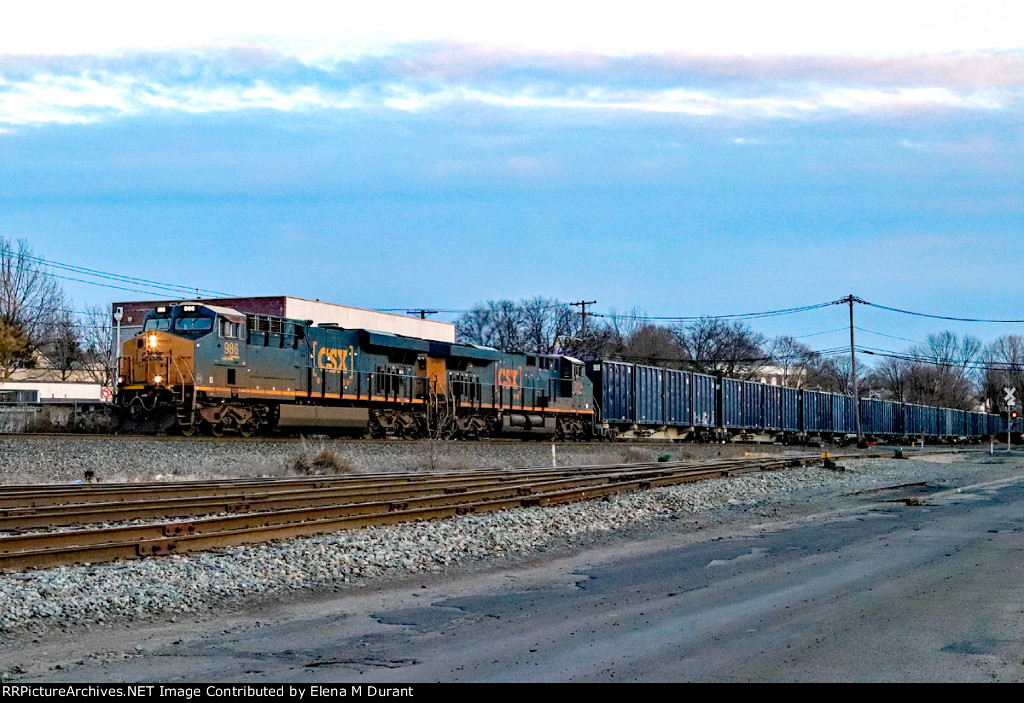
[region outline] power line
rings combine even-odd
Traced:
[[[753,319],[801,313],[838,304],[846,301],[834,301],[830,302],[785,309],[758,312],[718,315],[680,316],[654,316],[588,313],[592,316],[596,317],[656,321],[691,321],[725,319]]]
[[[854,328],[857,330],[868,333],[897,340],[909,342],[913,344],[923,344],[925,343],[918,340],[913,340],[878,332],[873,330],[862,328],[858,326]]]
[[[191,287],[179,284],[172,284],[105,271],[50,260],[15,252],[12,257],[19,259],[32,261],[38,264],[81,275],[104,279],[120,283],[140,285],[147,288],[156,289],[161,291],[160,295],[165,295],[167,291],[175,294],[186,293],[194,293],[209,296],[232,297],[232,294],[201,288]],[[135,288],[129,288],[63,276],[51,272],[57,278],[135,292],[152,293],[148,291],[142,291]]]
[[[675,363],[686,364],[716,364],[739,363],[764,363],[788,361],[801,361],[805,362],[848,354],[848,350],[845,346],[819,350],[801,351],[795,351],[782,355],[766,355],[762,356],[701,359],[659,356],[655,357],[635,354],[614,354],[618,359],[634,361]]]
[[[399,308],[373,308],[380,312],[402,312],[407,314],[418,313],[422,310],[420,308],[413,309],[409,307],[403,307]],[[435,309],[434,309],[428,309],[426,312],[436,314],[464,314],[472,311],[469,310]]]
[[[704,320],[735,319],[754,319],[802,313],[835,305],[848,303],[847,299],[808,305],[767,311],[713,315],[663,316],[614,313],[602,313],[588,312],[587,316],[611,319],[674,322],[682,322]],[[1024,320],[1000,319],[968,318],[917,312],[871,302],[855,297],[854,302],[898,313],[943,320],[965,322],[1014,324],[1024,324]],[[474,311],[462,309],[441,309],[436,312],[450,314],[465,314]],[[565,303],[554,302],[544,305],[545,309],[563,307]],[[409,310],[409,308],[392,308],[379,310],[395,312]],[[863,331],[889,336],[857,327]],[[893,337],[914,343],[920,342]],[[815,335],[803,335],[799,338]],[[823,332],[814,334],[826,334]]]
[[[794,336],[793,339],[800,339],[823,335],[841,331],[846,331],[847,327],[843,327],[837,328],[830,330],[813,333],[804,335]]]
[[[412,315],[417,313],[420,319],[425,320],[428,314],[436,314],[440,312],[438,310],[422,309],[418,309],[414,310],[407,310],[406,314]]]
[[[145,295],[159,295],[161,294],[146,290],[142,290],[135,288],[130,288],[80,279],[61,275],[51,272],[49,275],[62,280],[73,281],[106,288],[144,294]]]
[[[1021,364],[1011,362],[989,361],[982,359],[973,359],[966,362],[959,362],[937,359],[917,354],[904,353],[869,347],[858,347],[858,351],[870,355],[906,361],[912,363],[975,371],[1000,371],[1021,368]]]
[[[1016,324],[1024,324],[1024,320],[1005,320],[956,317],[923,313],[905,310],[859,299],[855,302],[903,314],[944,320],[966,322],[989,323]]]

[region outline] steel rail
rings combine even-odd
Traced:
[[[176,497],[230,495],[251,487],[261,492],[269,486],[275,486],[283,490],[290,486],[296,489],[324,488],[359,483],[383,484],[441,482],[451,481],[455,475],[476,478],[483,476],[506,476],[514,473],[531,472],[554,472],[607,471],[609,465],[579,465],[571,467],[556,467],[493,469],[459,472],[387,472],[359,474],[243,478],[239,479],[208,479],[179,481],[55,484],[25,484],[0,486],[0,509],[92,502],[111,502],[118,493],[125,499],[155,499],[161,497]],[[641,467],[689,465],[706,465],[746,460],[753,457],[731,457],[720,459],[690,459],[665,462],[643,462],[613,465],[618,466]],[[962,453],[966,450],[929,450],[925,453]]]
[[[631,490],[682,483],[752,471],[773,470],[820,461],[818,455],[737,460],[729,466],[715,466],[665,468],[665,464],[644,469],[623,469],[621,465],[609,467],[610,473],[579,476],[573,479],[556,479],[529,484],[506,485],[493,488],[429,496],[401,502],[385,501],[326,507],[309,507],[209,518],[195,521],[5,537],[0,539],[0,569],[18,569],[98,562],[195,551],[356,528],[370,525],[432,519],[518,507],[561,504]],[[835,456],[842,459],[884,455],[880,454]]]
[[[99,519],[104,509],[122,512],[132,506],[144,509],[158,505],[189,507],[189,501],[209,501],[211,505],[259,500],[263,498],[324,494],[345,495],[378,494],[382,491],[406,491],[410,495],[419,495],[432,488],[452,490],[490,482],[507,482],[524,478],[563,477],[602,473],[624,469],[671,468],[690,466],[726,466],[749,460],[745,457],[703,461],[654,462],[630,464],[581,466],[577,467],[499,470],[475,473],[435,475],[427,478],[420,474],[404,475],[388,474],[343,482],[336,481],[264,482],[249,480],[222,480],[213,485],[184,483],[173,486],[145,484],[127,489],[121,483],[85,487],[78,486],[79,491],[32,491],[12,494],[0,501],[0,520],[8,518],[2,529],[17,529],[36,525],[18,525],[16,519],[20,516],[53,515],[95,512]]]
[[[519,482],[498,484],[474,490],[458,490],[436,493],[411,500],[422,504],[459,503],[485,496],[517,494],[529,494],[536,491],[535,487],[559,488],[619,482],[631,477],[642,476],[650,477],[677,476],[683,477],[687,474],[723,476],[740,467],[735,466],[667,469],[665,464],[644,470],[620,467],[608,467],[613,472],[600,475],[581,475],[575,478],[547,479],[531,482],[521,476]],[[12,536],[0,538],[0,545],[6,552],[23,542],[43,542],[78,543],[83,540],[100,541],[118,533],[128,534],[154,526],[125,526],[121,527]],[[320,508],[303,507],[277,512],[286,517],[281,519],[306,519],[307,515],[327,509],[336,509],[342,513],[375,512],[385,506],[390,513],[403,504],[392,500],[375,500],[348,506],[333,504]],[[161,525],[155,526],[176,533],[182,532],[182,523],[173,523],[169,526]],[[791,458],[770,459],[771,464],[781,466],[794,464]],[[208,526],[218,520],[224,522],[233,519],[227,516],[219,519],[203,521]],[[255,520],[261,521],[267,516],[267,512],[253,514]],[[765,463],[765,459],[758,459],[758,465]],[[756,466],[749,459],[748,466]]]
[[[178,518],[225,513],[262,512],[292,508],[346,504],[359,502],[400,501],[441,493],[447,494],[488,488],[514,482],[522,485],[562,478],[605,475],[613,469],[605,470],[576,470],[513,472],[509,475],[454,477],[449,481],[427,483],[422,485],[394,484],[356,484],[346,487],[308,488],[297,490],[278,490],[255,491],[210,496],[143,498],[137,500],[88,503],[40,505],[0,509],[0,531],[9,532],[51,527],[103,523],[156,518]],[[621,466],[616,471],[627,468],[631,471],[681,469],[691,466],[715,467],[719,468],[742,464],[744,460],[731,459],[696,465],[684,462]]]
[[[526,474],[565,476],[588,472],[597,473],[610,471],[609,465],[583,465],[574,467],[497,469],[475,472],[445,473],[396,473],[254,479],[229,479],[164,483],[60,484],[45,486],[20,486],[0,491],[0,513],[53,506],[145,500],[167,500],[181,498],[251,496],[265,494],[273,490],[317,490],[334,488],[354,489],[359,486],[390,486],[413,484],[418,486],[453,485],[460,481],[471,483],[484,479],[511,480]],[[747,460],[751,457],[709,460],[684,460],[673,462],[647,462],[611,465],[623,468],[636,468],[725,465]]]
[[[439,493],[453,493],[498,486],[512,482],[520,484],[548,481],[558,478],[576,478],[647,469],[660,472],[693,466],[681,463],[674,465],[659,463],[648,467],[635,465],[600,468],[604,471],[567,471],[515,472],[490,478],[456,477],[452,480],[419,486],[398,485],[376,486],[358,485],[350,487],[224,495],[209,499],[177,498],[76,504],[26,508],[0,511],[0,529],[7,531],[44,527],[165,517],[191,517],[221,513],[247,513],[357,502],[409,499]],[[702,465],[707,468],[734,466],[736,459]]]

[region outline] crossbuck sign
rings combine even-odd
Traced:
[[[1004,396],[1005,404],[1007,408],[1012,408],[1016,406],[1016,401],[1015,397],[1016,389],[1011,387],[1004,387]]]

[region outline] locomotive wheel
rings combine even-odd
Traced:
[[[256,433],[259,428],[259,424],[256,422],[251,422],[242,425],[238,427],[238,431],[241,436],[247,438],[252,436]]]
[[[198,426],[195,424],[186,426],[184,425],[179,425],[178,428],[182,436],[189,437],[196,435],[198,431]]]
[[[224,434],[225,428],[223,423],[211,423],[210,426],[210,431],[213,436],[218,437],[222,437]]]
[[[396,418],[396,424],[399,435],[404,439],[418,439],[422,437],[422,433],[420,425],[420,420],[414,413],[402,412]]]

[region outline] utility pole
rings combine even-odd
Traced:
[[[439,311],[435,310],[421,309],[415,310],[406,310],[407,314],[418,314],[421,319],[426,319],[426,315],[431,314],[435,314]]]
[[[570,306],[576,306],[581,307],[581,317],[582,321],[581,336],[582,340],[586,338],[586,320],[587,316],[586,307],[589,305],[595,305],[598,301],[587,301],[583,300],[583,301],[569,303]]]
[[[113,316],[116,323],[116,338],[114,356],[115,364],[115,368],[113,376],[113,383],[115,390],[119,385],[117,381],[120,371],[121,343],[121,322],[123,318],[123,306],[118,306],[115,310]]]
[[[864,302],[851,294],[842,300],[849,303],[850,325],[850,343],[852,366],[852,383],[853,393],[855,400],[855,408],[857,435],[858,447],[862,447],[864,443],[861,421],[858,387],[858,376],[855,352],[854,331],[854,319],[853,306],[854,302]]]

